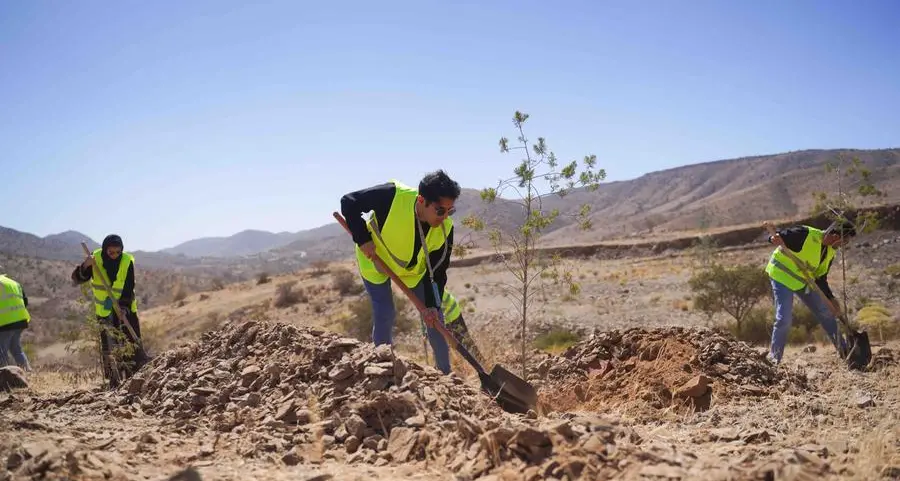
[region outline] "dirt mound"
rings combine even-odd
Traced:
[[[714,479],[763,479],[773,469],[772,459],[759,455],[760,462],[732,463],[732,451],[705,457],[646,439],[618,421],[591,414],[550,413],[543,417],[506,414],[474,386],[454,375],[443,376],[436,370],[393,357],[391,350],[324,332],[282,324],[248,322],[205,334],[200,341],[161,354],[116,392],[87,391],[37,399],[16,415],[22,426],[37,426],[84,417],[121,426],[119,434],[104,432],[103,443],[97,446],[56,447],[28,445],[0,446],[12,479],[66,479],[97,472],[118,480],[112,468],[120,457],[159,453],[146,446],[164,446],[164,451],[178,450],[182,439],[193,439],[198,450],[185,460],[214,463],[236,459],[273,463],[274,468],[300,464],[345,463],[376,467],[400,465],[446,469],[462,479],[522,480],[551,479],[644,479],[648,477],[706,479],[710,469],[716,472]],[[569,351],[553,368],[562,366],[569,377],[599,369],[593,358],[635,362],[630,372],[643,369],[640,365],[695,354],[692,370],[721,363],[743,374],[742,362],[728,353],[740,352],[725,340],[724,355],[715,343],[699,351],[670,331],[656,333],[634,332],[603,334]],[[122,455],[97,456],[97,450],[121,449]],[[782,375],[762,372],[756,377],[777,381]],[[126,428],[133,424],[143,425],[139,432]]]
[[[215,445],[208,448],[208,455],[226,446],[247,458],[272,457],[287,465],[335,460],[377,466],[413,462],[437,463],[459,473],[477,476],[502,468],[575,477],[618,469],[601,455],[608,446],[616,445],[624,452],[641,440],[630,430],[597,418],[584,418],[574,422],[556,418],[539,420],[504,413],[490,398],[455,375],[444,376],[438,370],[395,358],[389,346],[377,347],[330,333],[286,325],[251,322],[204,334],[199,341],[161,354],[118,390],[103,396],[87,392],[38,402],[33,409],[64,405],[78,412],[103,408],[121,416],[149,415],[165,419],[185,434],[207,429],[219,433]]]
[[[542,407],[552,411],[593,410],[636,407],[638,411],[655,410],[676,406],[686,406],[700,410],[708,408],[713,399],[720,400],[733,396],[762,396],[777,392],[789,392],[807,388],[806,375],[783,368],[777,368],[766,361],[764,355],[743,343],[711,330],[671,327],[667,328],[618,330],[594,334],[570,348],[560,356],[548,357],[537,366],[537,375],[555,380],[541,387]]]

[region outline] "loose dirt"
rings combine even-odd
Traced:
[[[798,441],[785,426],[807,427],[790,416],[816,396],[801,368],[776,369],[761,360],[759,352],[714,333],[682,329],[634,330],[599,334],[538,366],[559,384],[545,383],[543,398],[552,407],[547,412],[516,416],[502,411],[470,381],[398,358],[387,346],[377,347],[323,331],[283,324],[250,322],[206,333],[200,340],[161,354],[118,390],[105,392],[99,388],[43,396],[21,390],[0,399],[3,435],[0,439],[0,480],[11,479],[191,479],[455,479],[519,480],[566,479],[833,479],[847,473],[863,473],[852,462],[863,453],[859,446],[830,447]],[[877,422],[897,422],[895,391],[882,392],[872,383],[866,399],[854,397],[853,413],[875,410],[860,426],[872,433]],[[690,400],[684,417],[628,420],[609,408],[635,402],[635,396],[650,413]],[[882,455],[865,461],[883,473],[894,473],[894,458]],[[884,448],[899,447],[894,431],[882,428]],[[697,400],[706,396],[713,402],[697,411]],[[690,385],[696,377],[707,377],[706,386]],[[770,417],[751,411],[762,405]]]
[[[647,416],[656,415],[656,410],[672,408],[708,409],[713,402],[723,402],[733,397],[762,396],[771,392],[796,393],[809,388],[804,373],[787,368],[779,370],[765,360],[764,354],[711,329],[668,328],[616,330],[592,335],[570,348],[561,355],[546,357],[537,367],[538,376],[555,380],[541,387],[542,409],[549,411],[584,410],[602,412],[619,408]]]

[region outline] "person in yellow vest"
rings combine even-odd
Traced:
[[[95,314],[98,320],[107,321],[109,325],[121,332],[130,343],[135,343],[141,339],[140,325],[135,290],[135,280],[134,257],[129,253],[125,252],[123,242],[120,236],[111,234],[104,238],[100,249],[96,249],[72,272],[71,277],[75,284],[81,284],[89,281],[93,296]],[[135,344],[133,355],[123,361],[132,363],[135,371],[148,361],[147,354]],[[117,303],[132,327],[137,338],[132,337],[129,331],[115,314],[113,302]],[[110,341],[106,330],[100,330],[101,349],[105,356],[110,353]],[[94,265],[98,273],[105,277],[111,288],[114,297],[109,296],[102,280],[94,277]]]
[[[468,350],[479,362],[484,363],[483,359],[477,345],[469,332],[463,316],[461,307],[455,298],[448,289],[444,289],[442,304],[441,306],[443,311],[445,324],[452,332],[456,334],[456,339],[465,346]]]
[[[417,189],[395,180],[345,194],[341,199],[341,211],[352,234],[358,267],[366,291],[372,304],[373,316],[372,340],[377,345],[392,343],[392,331],[396,315],[390,277],[378,270],[372,260],[377,255],[423,302],[427,308],[423,318],[438,369],[446,374],[450,372],[449,349],[445,340],[433,326],[441,318],[437,307],[446,284],[453,242],[453,223],[451,216],[455,211],[454,205],[461,192],[460,186],[441,169],[423,176]],[[432,278],[438,289],[438,296],[433,295]]]
[[[793,251],[794,255],[807,264],[805,271],[813,276],[815,283],[827,297],[826,301],[811,287],[807,285],[803,274],[796,264],[778,249],[773,250],[766,268],[772,285],[775,311],[775,319],[771,338],[770,351],[767,357],[774,364],[780,363],[791,326],[793,299],[795,294],[810,309],[832,342],[842,354],[846,352],[846,341],[838,330],[837,321],[826,302],[834,303],[839,308],[826,279],[837,249],[846,244],[850,238],[856,236],[856,231],[851,222],[834,224],[827,232],[810,226],[800,225],[776,231],[775,235],[768,238],[769,242]]]
[[[27,309],[28,299],[21,285],[16,281],[6,275],[0,265],[0,367],[7,365],[10,354],[17,366],[26,371],[32,371],[21,342],[21,337],[25,329],[29,327],[30,315]]]

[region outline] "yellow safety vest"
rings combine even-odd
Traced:
[[[820,277],[826,273],[831,261],[835,255],[835,250],[831,247],[827,247],[826,254],[823,259],[821,253],[824,231],[808,226],[808,234],[800,252],[794,255],[805,264],[806,275],[812,274],[816,278]],[[771,256],[766,271],[772,279],[784,285],[794,291],[798,291],[806,287],[805,276],[794,262],[776,247]]]
[[[4,275],[0,275],[0,326],[4,326],[23,321],[30,322],[30,316],[25,306],[23,291],[21,285],[16,281]]]
[[[407,262],[412,256],[415,238],[419,235],[416,228],[415,207],[418,191],[395,180],[392,180],[397,189],[387,217],[380,227],[373,215],[367,226],[376,247],[376,253],[385,263],[404,283],[408,287],[413,288],[418,284],[427,272],[424,249],[419,250],[417,261],[411,269],[406,269]],[[360,272],[363,278],[375,284],[381,284],[388,280],[388,276],[378,271],[374,263],[363,254],[358,245],[354,247]],[[426,244],[429,252],[435,252],[444,247],[447,233],[453,226],[452,218],[446,217],[439,229],[429,227],[425,234]]]
[[[461,310],[459,305],[449,290],[445,289],[442,298],[442,308],[444,316],[444,322],[447,324],[454,322],[461,316]]]
[[[104,305],[108,297],[107,292],[101,279],[97,277],[98,273],[109,283],[103,263],[102,249],[98,249],[94,250],[93,255],[96,265],[96,269],[92,278],[91,286],[93,292],[95,307],[95,314],[101,317],[107,317],[112,313],[112,309],[107,309]],[[118,302],[122,295],[129,267],[133,264],[134,259],[131,254],[122,252],[115,282],[110,284],[113,295],[113,302]],[[130,305],[130,309],[132,313],[137,313],[136,293]]]

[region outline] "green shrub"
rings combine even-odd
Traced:
[[[581,335],[576,332],[560,327],[553,327],[551,330],[536,337],[534,341],[534,346],[539,349],[550,352],[560,352],[575,344],[581,340]]]
[[[860,326],[872,333],[877,335],[880,341],[894,337],[898,334],[898,323],[892,316],[890,312],[885,306],[876,303],[872,303],[867,305],[857,312],[855,320]]]
[[[764,270],[752,265],[742,265],[727,267],[714,263],[711,267],[702,270],[693,275],[689,280],[689,284],[694,294],[694,308],[710,315],[724,311],[735,319],[737,331],[742,331],[742,323],[747,315],[761,299],[769,294],[771,288],[768,277]]]

